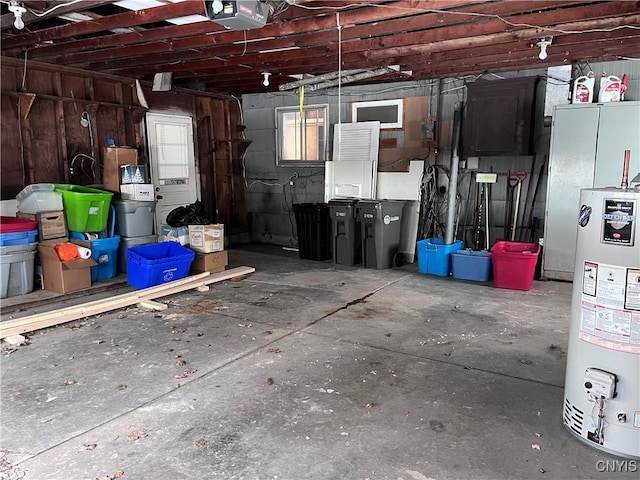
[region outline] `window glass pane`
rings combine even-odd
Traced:
[[[188,133],[187,128],[183,125],[157,124],[157,131],[156,138],[163,140],[157,143],[158,153],[158,177],[160,180],[171,179],[189,179],[187,150],[188,142]]]
[[[301,115],[299,108],[295,107],[277,109],[278,138],[278,164],[284,164],[288,162],[293,162],[297,164],[314,163],[323,163],[325,158],[326,134],[325,124],[326,106],[309,106],[304,108]]]

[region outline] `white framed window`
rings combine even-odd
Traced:
[[[360,102],[353,102],[351,105],[352,122],[359,122],[380,121],[380,129],[398,129],[403,128],[403,99],[397,99],[393,100],[387,100]]]
[[[311,166],[324,165],[327,155],[328,121],[328,105],[312,105],[304,106],[301,111],[299,107],[279,107],[275,108],[276,116],[276,142],[277,146],[276,165],[281,166]]]

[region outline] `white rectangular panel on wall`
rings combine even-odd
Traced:
[[[377,176],[376,199],[399,200],[412,200],[416,201],[420,199],[420,184],[425,162],[419,161],[411,161],[410,164],[409,172],[378,172]]]
[[[325,162],[325,202],[335,198],[353,198],[370,199],[375,198],[376,186],[374,180],[376,176],[374,173],[374,166],[373,162],[367,161],[350,161],[346,162]]]
[[[368,160],[377,163],[378,159],[380,131],[380,121],[373,122],[364,122],[335,124],[334,129],[333,154],[333,161],[359,161]]]

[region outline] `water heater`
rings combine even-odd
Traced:
[[[581,191],[571,312],[570,338],[568,347],[563,412],[563,424],[579,439],[596,448],[614,454],[631,458],[640,458],[640,229],[637,224],[640,205],[640,188],[627,188],[625,169],[622,188],[585,189]]]

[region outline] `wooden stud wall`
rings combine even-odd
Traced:
[[[138,148],[140,163],[147,163],[146,135],[144,129],[145,109],[135,104],[137,97],[133,80],[29,61],[23,89],[24,64],[20,60],[3,58],[0,78],[2,87],[1,104],[1,139],[2,157],[0,181],[2,199],[11,199],[30,183],[72,183],[81,185],[100,184],[103,149],[109,136],[120,146],[133,146]],[[244,172],[242,167],[243,141],[239,108],[236,101],[181,91],[151,92],[145,89],[150,111],[188,115],[194,118],[195,156],[200,174],[201,197],[212,220],[223,223],[229,233],[245,232],[249,228],[246,208]],[[90,120],[90,127],[83,127],[79,121],[85,111]],[[36,94],[27,115],[26,106],[31,99],[25,93]],[[89,128],[94,140],[92,152]],[[78,154],[96,158],[93,162]],[[74,169],[70,176],[70,168],[72,161]]]

